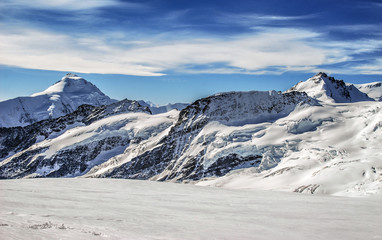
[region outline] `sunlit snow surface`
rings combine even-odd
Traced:
[[[233,190],[217,188],[201,187],[190,185],[159,182],[109,179],[75,179],[34,179],[4,180],[0,181],[0,239],[7,239],[325,239],[382,239],[382,217],[381,198],[350,198],[316,195],[306,195],[268,191]]]

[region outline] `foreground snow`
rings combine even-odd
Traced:
[[[231,190],[160,182],[107,179],[80,179],[38,179],[6,180],[0,181],[0,239],[180,239],[348,239],[382,239],[382,230],[380,226],[382,219],[381,199],[376,197],[366,198],[347,198],[266,191]]]

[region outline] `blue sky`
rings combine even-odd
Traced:
[[[67,72],[75,72],[92,82],[112,98],[146,99],[161,104],[172,102],[188,102],[218,92],[244,90],[284,90],[320,71],[324,71],[348,82],[358,83],[382,80],[382,1],[318,0],[301,1],[261,0],[210,1],[154,0],[141,1],[107,0],[90,1],[62,0],[51,1],[39,0],[1,0],[0,8],[0,100],[31,94],[43,90],[58,80]]]

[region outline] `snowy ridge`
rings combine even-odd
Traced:
[[[312,105],[317,105],[316,101],[306,96],[306,94],[296,92],[283,94],[275,91],[265,92],[252,91],[254,92],[235,92],[217,95],[198,100],[180,112],[179,118],[168,134],[160,141],[158,145],[150,151],[144,153],[133,158],[124,164],[104,172],[100,175],[97,173],[93,173],[98,177],[115,177],[160,180],[169,180],[178,181],[199,179],[211,175],[223,175],[234,168],[250,163],[254,164],[258,164],[261,156],[249,154],[242,155],[238,154],[233,156],[229,153],[213,160],[214,166],[211,162],[204,164],[205,151],[204,147],[198,148],[200,145],[205,146],[206,142],[195,139],[202,130],[209,122],[221,121],[227,127],[230,125],[246,124],[250,121],[271,121],[288,114],[297,106]],[[198,141],[196,147],[191,143]]]
[[[374,100],[359,90],[352,84],[347,84],[341,80],[337,80],[329,76],[325,73],[320,72],[313,77],[303,82],[300,82],[289,90],[286,92],[294,91],[305,92],[311,97],[321,101],[327,102],[344,103],[364,101],[374,101]]]
[[[306,93],[294,92],[283,93],[274,91],[251,91],[249,92],[235,92],[221,93],[205,98],[198,100],[181,112],[177,125],[185,123],[184,129],[185,128],[205,122],[212,121],[217,121],[228,126],[237,125],[243,125],[253,123],[268,121],[272,121],[278,118],[288,115],[297,105],[301,104],[318,105],[317,101],[307,96]]]
[[[382,101],[382,82],[372,82],[374,83],[358,84],[354,84],[354,86],[360,90],[360,91],[365,93],[370,97],[374,99],[376,100],[374,101]]]
[[[182,103],[176,103],[172,104],[170,103],[166,105],[162,106],[160,106],[149,101],[146,101],[140,100],[138,101],[140,105],[148,107],[152,113],[153,114],[158,114],[167,112],[175,109],[176,110],[180,111],[187,107],[190,104]]]
[[[44,91],[39,93],[34,94],[29,97],[20,97],[1,102],[0,103],[0,127],[6,127],[25,126],[49,118],[57,118],[73,112],[81,105],[86,104],[94,106],[98,106],[110,104],[116,102],[116,100],[112,100],[98,89],[95,85],[76,75],[72,74],[67,74],[59,81]]]

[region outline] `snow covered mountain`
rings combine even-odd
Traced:
[[[382,82],[372,82],[374,83],[358,84],[354,84],[354,86],[358,88],[361,92],[365,93],[370,97],[376,100],[377,101],[382,101]]]
[[[189,152],[192,143],[203,128],[211,121],[234,126],[274,120],[285,116],[294,110],[296,106],[317,105],[316,101],[310,98],[304,93],[283,93],[272,91],[270,92],[236,92],[220,94],[203,99],[197,101],[182,111],[178,118],[178,111],[174,110],[163,114],[154,115],[144,114],[124,114],[102,119],[87,126],[70,129],[58,137],[40,142],[8,158],[0,163],[0,176],[4,178],[24,177],[29,175],[36,176],[65,176],[82,175],[90,170],[88,175],[100,177],[115,177],[147,179],[155,177],[165,180],[172,179],[180,180],[189,179],[199,179],[206,175],[216,174],[221,175],[226,172],[249,161],[254,164],[258,162],[259,157],[246,153],[232,157],[229,151],[226,156],[205,160],[201,154],[203,150]],[[95,162],[101,165],[91,169]],[[203,170],[195,166],[204,167],[208,166]],[[218,162],[211,167],[212,162]],[[196,145],[203,143],[199,141]]]
[[[214,95],[196,101],[180,111],[174,110],[160,114],[151,115],[150,110],[133,101],[128,100],[97,108],[85,105],[74,112],[57,119],[50,119],[30,126],[0,129],[0,153],[3,160],[0,164],[0,178],[59,177],[101,177],[143,179],[162,181],[191,182],[200,185],[233,188],[246,188],[343,195],[357,195],[382,194],[382,102],[374,101],[355,87],[321,73],[283,93],[274,91],[229,92]]]
[[[99,106],[113,103],[117,101],[111,99],[99,90],[96,86],[82,78],[70,73],[68,73],[59,81],[42,92],[34,94],[28,97],[20,97],[1,102],[0,103],[0,127],[6,127],[25,126],[49,118],[53,119],[70,113],[76,110],[81,105],[86,104],[94,106]]]
[[[152,113],[153,114],[158,114],[167,112],[175,109],[179,111],[180,111],[187,107],[190,104],[182,103],[176,103],[172,104],[170,103],[166,105],[162,106],[155,104],[149,101],[146,101],[140,100],[138,101],[140,105],[148,107]]]
[[[368,101],[372,101],[374,100],[361,91],[352,84],[347,84],[341,80],[337,80],[329,76],[325,73],[321,72],[316,75],[303,82],[300,82],[289,90],[287,91],[296,91],[305,92],[311,97],[321,101],[327,102],[346,103],[351,102]]]

